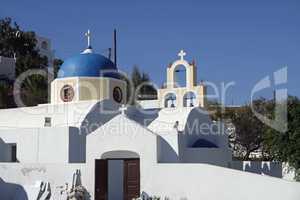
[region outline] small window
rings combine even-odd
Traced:
[[[45,41],[44,40],[41,44],[41,48],[45,50],[49,49],[48,48],[48,43]]]
[[[47,127],[51,127],[51,117],[45,117],[45,119],[44,126]]]
[[[11,147],[11,162],[17,162],[17,145],[16,144],[12,144]]]
[[[6,145],[7,151],[6,149],[7,154],[6,152],[7,158],[6,156],[5,162],[17,162],[17,147],[16,143],[7,143]]]
[[[64,85],[66,86],[62,86],[64,87],[62,88],[60,94],[61,92],[61,99],[65,102],[69,102],[73,100],[74,95],[74,91],[72,87],[73,86],[68,85]]]

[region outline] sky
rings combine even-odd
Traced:
[[[11,17],[25,30],[33,30],[39,35],[44,36],[51,39],[55,55],[63,60],[79,53],[85,48],[87,43],[84,34],[89,28],[92,33],[92,47],[98,53],[107,54],[106,49],[112,46],[112,37],[113,29],[116,28],[118,33],[118,66],[121,71],[130,72],[133,66],[137,65],[143,71],[149,74],[152,80],[160,87],[166,79],[166,69],[168,64],[178,59],[177,53],[182,49],[188,54],[185,58],[189,61],[195,60],[197,64],[198,81],[204,80],[217,86],[219,94],[225,93],[226,104],[241,104],[249,102],[253,88],[258,82],[266,76],[270,76],[273,84],[273,73],[287,66],[288,78],[286,83],[269,87],[255,93],[254,98],[262,97],[271,98],[274,89],[287,88],[290,95],[300,96],[299,82],[300,76],[300,0],[294,0],[221,0],[193,0],[178,1],[136,0],[59,1],[55,0],[43,1],[34,1],[0,0],[0,18]],[[226,85],[232,82],[234,83],[225,91],[221,89],[222,82]],[[208,89],[210,95],[214,93],[211,85]]]

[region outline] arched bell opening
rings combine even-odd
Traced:
[[[195,93],[190,91],[190,92],[185,93],[185,95],[183,97],[183,106],[186,107],[194,107],[195,105],[196,96]]]
[[[174,108],[176,105],[176,95],[173,93],[169,93],[165,95],[164,102],[164,107],[167,108]]]

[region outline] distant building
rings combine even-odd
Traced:
[[[11,58],[0,56],[0,80],[11,80],[15,79],[15,59],[13,58]]]
[[[41,56],[46,56],[48,60],[48,66],[51,67],[52,67],[54,58],[54,50],[52,50],[51,40],[47,38],[37,35],[36,36],[37,41],[36,48],[38,49]]]
[[[12,58],[8,57],[0,56],[0,80],[15,80],[16,78],[16,72],[15,74],[16,66],[16,59],[18,58]],[[50,39],[40,36],[36,35],[37,42],[36,47],[36,48],[39,52],[41,56],[46,56],[48,60],[48,67],[52,69],[54,57],[54,51],[52,50],[51,41]]]

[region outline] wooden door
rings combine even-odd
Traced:
[[[135,198],[139,197],[140,193],[140,160],[138,159],[126,159],[128,160],[124,160],[124,200],[131,200],[134,198]]]
[[[108,161],[106,160],[100,159],[102,160],[95,160],[95,200],[108,200]]]

